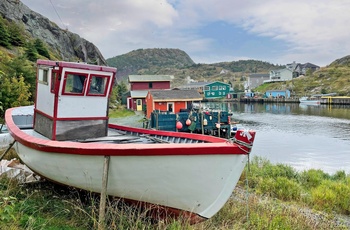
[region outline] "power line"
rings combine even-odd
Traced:
[[[64,28],[68,29],[63,22],[59,14],[51,0],[50,1],[50,2],[56,13]]]

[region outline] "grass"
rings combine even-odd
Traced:
[[[130,116],[135,115],[135,112],[131,110],[126,109],[124,106],[119,106],[119,107],[112,109],[109,110],[109,117],[112,118],[126,117]]]
[[[140,210],[126,204],[121,200],[109,198],[107,202],[106,217],[106,229],[157,229],[165,230],[239,229],[348,229],[350,225],[346,225],[338,216],[341,215],[350,218],[350,176],[341,171],[331,175],[315,169],[299,172],[287,165],[279,164],[274,165],[265,159],[254,157],[250,164],[250,171],[245,170],[231,198],[215,216],[208,220],[199,224],[191,225],[185,220],[175,220],[169,218],[165,220],[155,220],[150,218],[146,210]],[[0,185],[0,229],[97,229],[98,225],[99,196],[46,182],[20,185],[15,181],[5,178],[1,178]]]

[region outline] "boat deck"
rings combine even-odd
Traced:
[[[144,134],[136,132],[125,131],[108,128],[108,135],[103,137],[91,138],[87,139],[75,140],[69,140],[71,141],[83,143],[88,143],[97,142],[104,143],[127,144],[131,143],[136,144],[143,144],[166,143],[204,143],[205,141],[198,140],[180,137],[169,136],[161,135],[154,135]],[[50,140],[50,139],[31,129],[23,130],[27,134],[41,139]]]

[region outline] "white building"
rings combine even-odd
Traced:
[[[268,82],[272,82],[285,81],[292,80],[293,76],[293,71],[289,69],[285,68],[287,69],[273,70],[271,70],[270,73],[270,79],[265,81],[264,82],[264,83]]]

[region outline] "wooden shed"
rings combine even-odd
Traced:
[[[150,118],[151,113],[155,110],[166,111],[176,113],[180,112],[183,109],[188,109],[190,105],[193,101],[200,101],[204,98],[199,94],[197,90],[152,90],[154,91],[149,91],[146,97],[146,112],[147,118]]]

